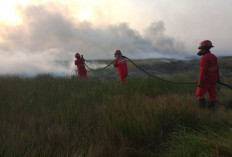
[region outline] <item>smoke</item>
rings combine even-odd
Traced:
[[[3,24],[0,33],[1,38],[0,43],[0,74],[11,73],[27,73],[31,74],[46,73],[57,73],[72,74],[75,68],[73,64],[75,51],[83,54],[86,59],[113,59],[113,53],[115,49],[120,49],[124,55],[133,58],[169,57],[184,53],[184,44],[165,34],[165,27],[162,21],[153,22],[145,31],[144,35],[133,29],[126,23],[121,23],[100,28],[92,26],[91,23],[77,21],[77,20],[70,16],[68,10],[63,10],[63,12],[51,5],[49,7],[45,5],[21,7],[18,10],[21,16],[23,23],[17,26],[8,26]]]
[[[17,75],[34,76],[41,73],[46,74],[51,74],[63,76],[67,75],[71,75],[75,73],[75,68],[74,64],[68,61],[68,62],[61,60],[57,57],[58,52],[55,50],[49,50],[45,52],[41,52],[31,53],[23,51],[11,52],[12,53],[0,51],[0,74],[10,74]]]
[[[145,35],[145,39],[146,39],[151,42],[151,46],[157,50],[159,52],[161,52],[171,54],[183,54],[185,53],[185,49],[184,44],[178,41],[177,41],[173,38],[169,37],[165,35],[165,27],[163,22],[161,21],[157,21],[159,22],[153,22],[146,30]]]

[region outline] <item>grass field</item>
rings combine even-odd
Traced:
[[[54,156],[89,157],[143,157],[157,156],[166,157],[232,157],[232,103],[231,90],[223,87],[218,93],[218,103],[215,111],[208,110],[204,108],[199,107],[194,95],[196,89],[196,85],[178,85],[162,82],[149,78],[128,78],[126,86],[121,86],[118,80],[103,80],[97,79],[81,80],[75,77],[67,78],[63,77],[59,78],[55,78],[48,75],[41,75],[34,78],[22,78],[15,76],[10,77],[6,76],[0,77],[0,156],[6,157],[17,156],[26,156],[30,157],[39,156],[47,157]],[[231,84],[232,80],[228,78],[224,81]]]

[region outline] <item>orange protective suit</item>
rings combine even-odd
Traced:
[[[83,78],[85,78],[87,80],[88,79],[87,74],[87,72],[84,64],[85,60],[84,58],[80,58],[76,59],[74,64],[77,66],[78,77]]]
[[[122,85],[125,85],[126,83],[126,78],[128,75],[128,70],[127,66],[126,59],[125,57],[120,57],[119,59],[115,59],[114,63],[114,67],[117,67],[119,76],[120,76],[120,80]]]
[[[201,83],[201,87],[198,87],[196,91],[196,95],[197,99],[204,99],[204,96],[207,91],[208,93],[209,101],[211,102],[215,102],[216,100],[217,95],[216,88],[216,83],[220,80],[219,75],[218,65],[217,61],[217,57],[209,51],[209,52],[203,55],[200,61],[199,79],[198,81],[200,85]]]

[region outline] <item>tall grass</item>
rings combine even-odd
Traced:
[[[98,157],[111,156],[111,157],[138,156],[232,156],[231,135],[232,121],[231,117],[232,113],[228,106],[231,102],[231,92],[223,87],[219,97],[219,101],[218,108],[214,111],[198,107],[197,102],[194,96],[196,85],[177,85],[144,78],[128,78],[126,86],[121,86],[119,81],[114,80],[106,81],[89,79],[88,81],[79,79],[75,77],[67,78],[56,78],[41,75],[35,78],[1,77],[0,80],[0,156],[82,156],[90,157],[94,156]]]

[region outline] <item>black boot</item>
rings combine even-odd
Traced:
[[[206,107],[206,101],[204,97],[203,99],[199,99],[199,105],[202,107]]]
[[[210,109],[214,109],[216,105],[216,101],[210,101],[208,106]]]

